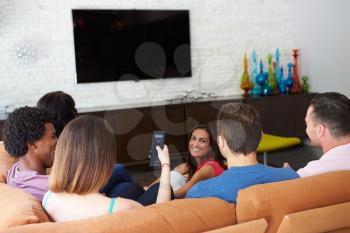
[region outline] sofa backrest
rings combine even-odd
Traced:
[[[7,173],[8,171],[11,167],[16,161],[16,159],[10,156],[6,150],[5,150],[3,141],[0,141],[0,183],[6,183]]]
[[[59,233],[63,232],[68,233],[84,233],[88,232],[101,233],[112,233],[116,232],[121,233],[158,232],[176,232],[180,233],[193,232],[202,232],[228,226],[236,223],[235,209],[235,205],[215,198],[205,198],[201,199],[188,199],[176,200],[169,202],[134,209],[128,211],[110,214],[76,221],[64,222],[32,224],[7,229],[3,231],[0,230],[1,233],[48,233]]]
[[[238,223],[249,221],[254,219],[265,218],[269,224],[267,229],[267,233],[276,232],[284,216],[288,214],[305,210],[337,204],[350,201],[350,171],[339,171],[337,172],[327,173],[315,176],[308,177],[285,181],[267,184],[257,185],[239,191],[237,199],[236,215]]]
[[[319,232],[333,232],[339,230],[350,232],[350,202],[319,208],[308,210],[287,215],[283,219],[283,220],[278,229],[278,233],[292,233],[296,232],[300,233]]]

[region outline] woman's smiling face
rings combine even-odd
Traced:
[[[192,157],[200,158],[206,156],[210,150],[210,136],[208,132],[204,129],[202,129],[198,128],[200,129],[195,129],[192,134],[189,141],[189,151]]]

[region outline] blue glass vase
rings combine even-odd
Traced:
[[[261,88],[260,84],[257,83],[257,77],[259,74],[257,70],[257,56],[255,51],[253,51],[252,56],[252,64],[253,68],[251,76],[251,79],[254,84],[254,86],[252,90],[250,91],[252,96],[260,96],[262,91]]]

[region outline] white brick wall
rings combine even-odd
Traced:
[[[218,95],[240,94],[239,84],[242,71],[242,63],[244,49],[250,54],[254,48],[258,55],[258,59],[262,58],[266,61],[266,57],[269,52],[274,53],[277,46],[281,54],[281,63],[285,65],[292,60],[291,51],[294,47],[293,0],[169,0],[165,1],[155,0],[28,0],[0,0],[0,105],[34,105],[39,98],[47,92],[55,90],[62,90],[72,95],[76,101],[78,108],[108,106],[129,103],[152,102],[171,98],[187,90],[197,90],[213,92]],[[188,79],[153,80],[137,82],[129,81],[92,84],[76,84],[76,79],[72,23],[71,14],[71,8],[121,9],[190,9],[191,43],[193,71],[193,77]],[[16,48],[23,43],[33,55],[27,59],[27,64],[18,61],[16,54]]]

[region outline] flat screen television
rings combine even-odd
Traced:
[[[79,83],[104,82],[109,81],[154,79],[187,77],[191,77],[190,29],[189,20],[189,10],[101,10],[73,9],[72,13],[74,33],[74,41],[76,65],[77,81]]]

